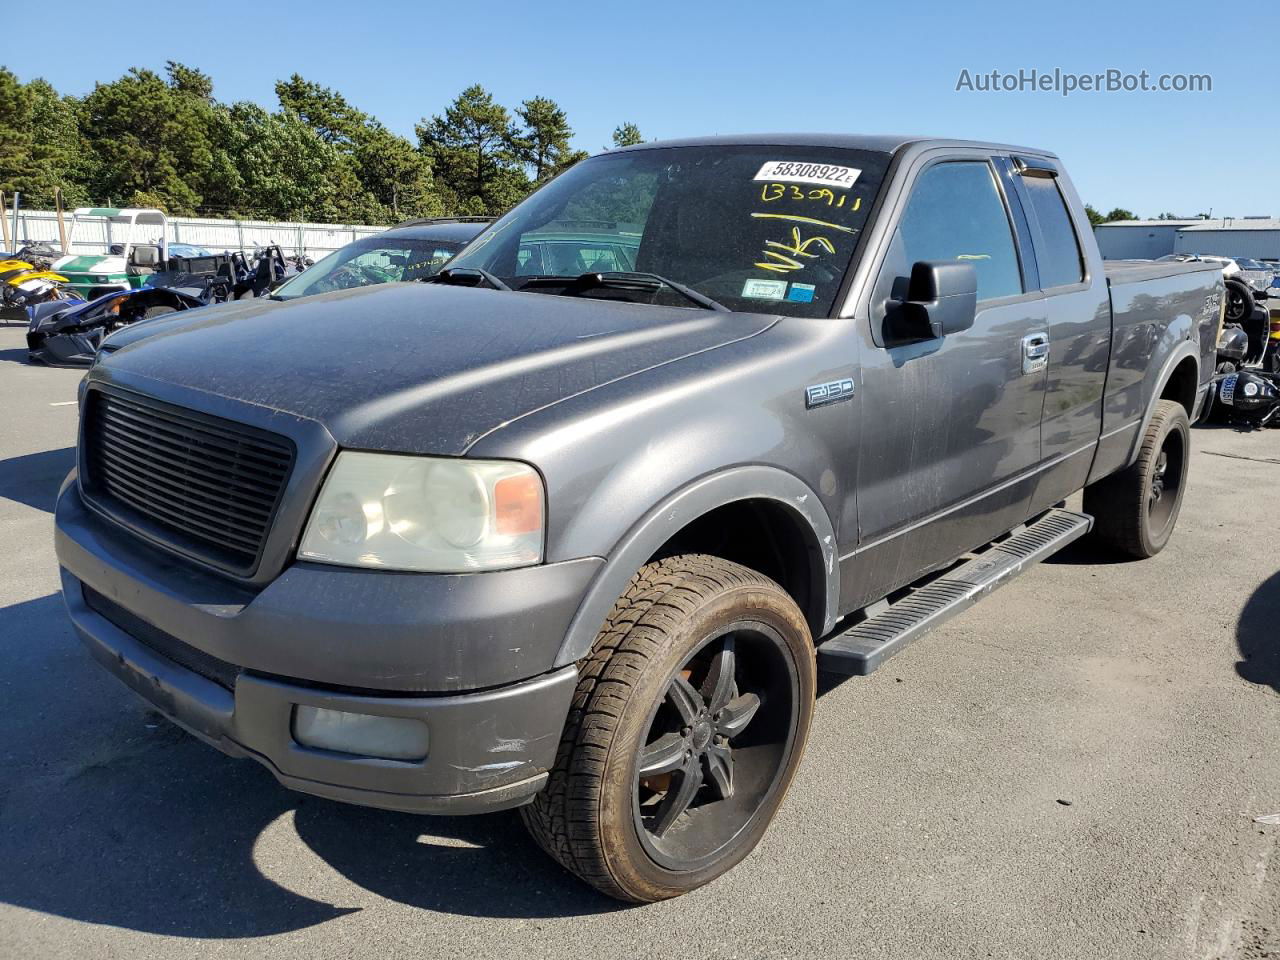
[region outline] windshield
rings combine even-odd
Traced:
[[[178,243],[170,243],[168,246],[168,252],[170,256],[188,258],[210,256],[214,255],[212,251],[207,248],[194,245]]]
[[[436,274],[461,246],[458,242],[405,238],[372,237],[354,242],[331,254],[275,290],[272,298],[287,300],[337,290],[389,282],[421,280]]]
[[[657,285],[641,290],[534,282],[535,277],[575,278],[585,273],[632,272],[654,274],[690,288],[735,310],[815,317],[829,314],[889,161],[888,153],[825,147],[716,145],[649,149],[598,156],[577,165],[514,208],[451,261],[450,268],[479,268],[520,289],[686,306],[690,300],[671,288]]]

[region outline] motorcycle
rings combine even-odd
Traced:
[[[286,258],[278,245],[255,250],[251,258],[239,252],[193,258],[172,257],[141,288],[110,292],[91,301],[68,304],[42,303],[25,311],[29,322],[27,337],[29,361],[54,366],[90,366],[104,338],[119,328],[153,317],[230,301],[264,296],[304,266],[297,257]]]
[[[84,302],[62,286],[68,281],[66,277],[51,270],[50,265],[58,253],[46,244],[30,244],[13,256],[0,260],[0,320],[26,320],[28,308],[44,303],[56,301]]]
[[[1213,378],[1211,389],[1216,399],[1214,408],[1218,418],[1252,429],[1260,429],[1270,426],[1280,426],[1280,374],[1257,369],[1246,369],[1218,375]]]

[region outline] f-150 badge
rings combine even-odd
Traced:
[[[854,382],[850,377],[821,384],[806,387],[806,408],[810,409],[821,406],[845,400],[851,399],[854,393]]]

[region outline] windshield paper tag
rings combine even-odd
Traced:
[[[780,280],[748,279],[744,284],[741,294],[743,298],[774,300],[782,300],[786,297],[787,282]]]
[[[836,165],[791,161],[771,161],[763,164],[753,180],[761,181],[807,183],[845,189],[853,187],[861,172],[857,169]]]

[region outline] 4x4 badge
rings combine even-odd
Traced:
[[[806,408],[811,409],[820,406],[845,400],[851,399],[854,393],[854,381],[850,378],[842,379],[807,387],[805,393]]]

